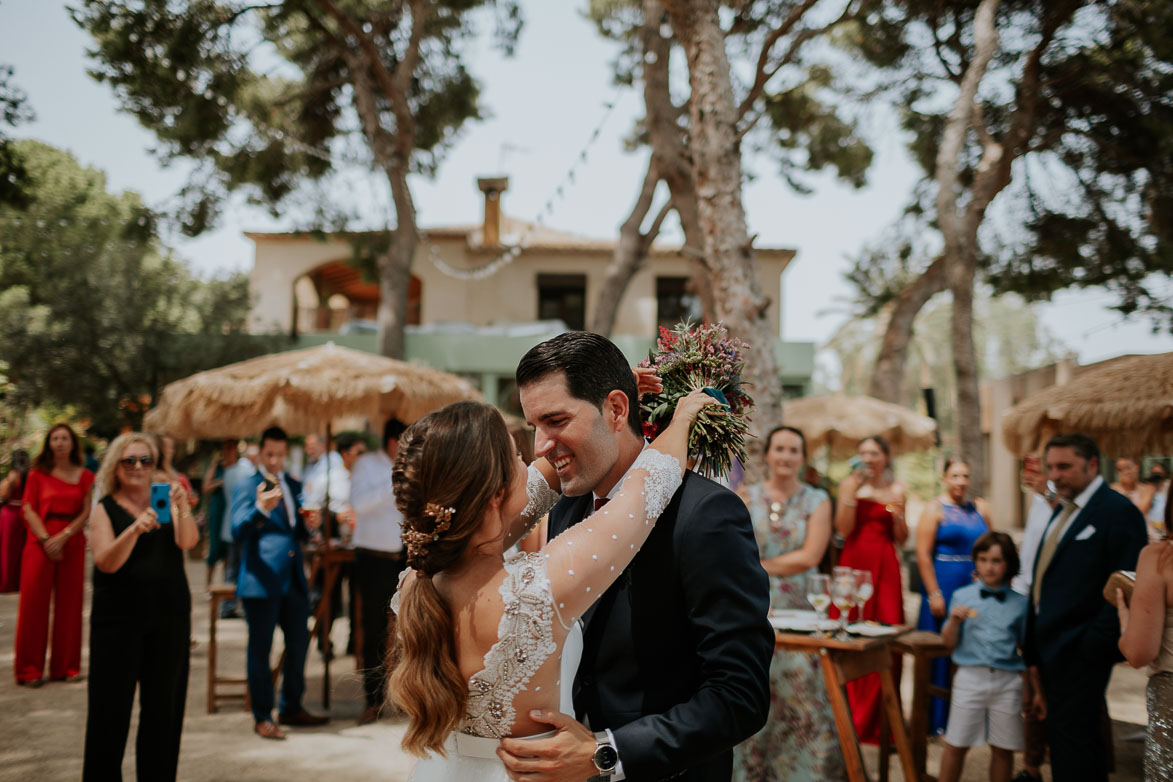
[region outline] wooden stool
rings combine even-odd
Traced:
[[[207,710],[209,714],[216,712],[219,701],[242,701],[244,710],[249,710],[249,701],[246,676],[218,676],[217,671],[217,627],[221,603],[226,600],[235,599],[236,589],[231,585],[222,585],[209,588],[209,627],[207,687]],[[222,687],[234,688],[227,691],[220,691]]]
[[[931,664],[936,659],[949,656],[950,652],[945,646],[940,635],[925,631],[912,631],[899,636],[893,641],[892,650],[893,654],[910,654],[913,658],[913,688],[910,725],[909,729],[915,769],[923,782],[936,782],[936,777],[926,773],[927,747],[930,696],[940,697],[948,702],[950,698],[950,689],[931,684]],[[889,748],[882,741],[880,758],[881,768],[887,768]]]

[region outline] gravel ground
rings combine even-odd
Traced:
[[[236,706],[222,706],[217,714],[206,713],[208,604],[203,595],[204,565],[194,561],[188,563],[188,576],[193,588],[193,636],[192,665],[178,779],[196,782],[287,782],[294,778],[398,782],[408,778],[413,760],[398,748],[404,725],[401,719],[387,719],[361,728],[354,723],[362,708],[361,686],[351,657],[339,657],[332,665],[330,725],[314,729],[290,729],[287,742],[264,741],[253,734],[251,717]],[[11,675],[18,595],[2,594],[0,602],[0,669],[6,678],[0,685],[0,714],[4,714],[0,740],[0,781],[49,782],[80,779],[86,703],[86,683],[49,683],[37,690],[15,686]],[[1143,741],[1134,740],[1145,724],[1144,674],[1124,666],[1117,669],[1108,695],[1116,734],[1117,782],[1140,781]],[[243,619],[218,623],[219,672],[243,671],[246,633]],[[307,709],[322,714],[322,664],[320,655],[312,649],[307,664]],[[965,780],[986,780],[987,752],[974,749],[968,759]],[[137,722],[136,708],[123,768],[125,779],[134,779],[134,733]],[[345,649],[348,627],[345,618],[336,621],[332,637],[336,648]],[[938,739],[930,742],[929,773],[935,773],[941,746]],[[875,751],[865,748],[865,756],[875,776]],[[88,651],[88,584],[85,643]],[[894,758],[892,779],[901,778]],[[911,681],[910,671],[903,677],[906,690]],[[274,651],[274,660],[281,645],[279,632]]]

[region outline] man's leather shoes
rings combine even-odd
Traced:
[[[257,722],[254,727],[254,731],[260,736],[265,739],[282,740],[286,739],[286,734],[275,724],[270,720],[266,720],[261,722]]]
[[[357,720],[357,725],[366,725],[376,722],[379,718],[380,714],[380,710],[378,706],[371,705],[366,707]]]
[[[314,715],[303,709],[298,712],[290,714],[278,714],[278,722],[283,725],[306,726],[308,727],[326,725],[329,721],[329,717]]]

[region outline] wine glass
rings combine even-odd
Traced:
[[[303,500],[299,510],[301,516],[308,529],[312,520],[316,514],[319,520],[318,525],[310,529],[310,542],[317,544],[321,544],[323,535],[322,528],[321,506],[317,501],[309,500]]]
[[[863,608],[866,603],[874,594],[874,588],[872,575],[869,571],[861,570],[854,570],[852,572],[855,582],[856,604],[859,609],[859,620],[863,622]]]
[[[822,623],[827,617],[827,611],[831,603],[829,576],[817,573],[811,575],[807,578],[806,593],[806,598],[815,610],[817,614],[816,633],[821,636],[825,634],[821,630]]]
[[[833,579],[831,586],[831,600],[840,613],[840,628],[836,639],[841,640],[850,640],[846,630],[848,614],[855,601],[855,590],[856,586],[854,577],[849,573],[845,575],[840,575]]]

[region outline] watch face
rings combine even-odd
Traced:
[[[610,771],[616,766],[618,759],[617,752],[613,746],[604,744],[597,747],[593,759],[596,766],[600,771]]]

